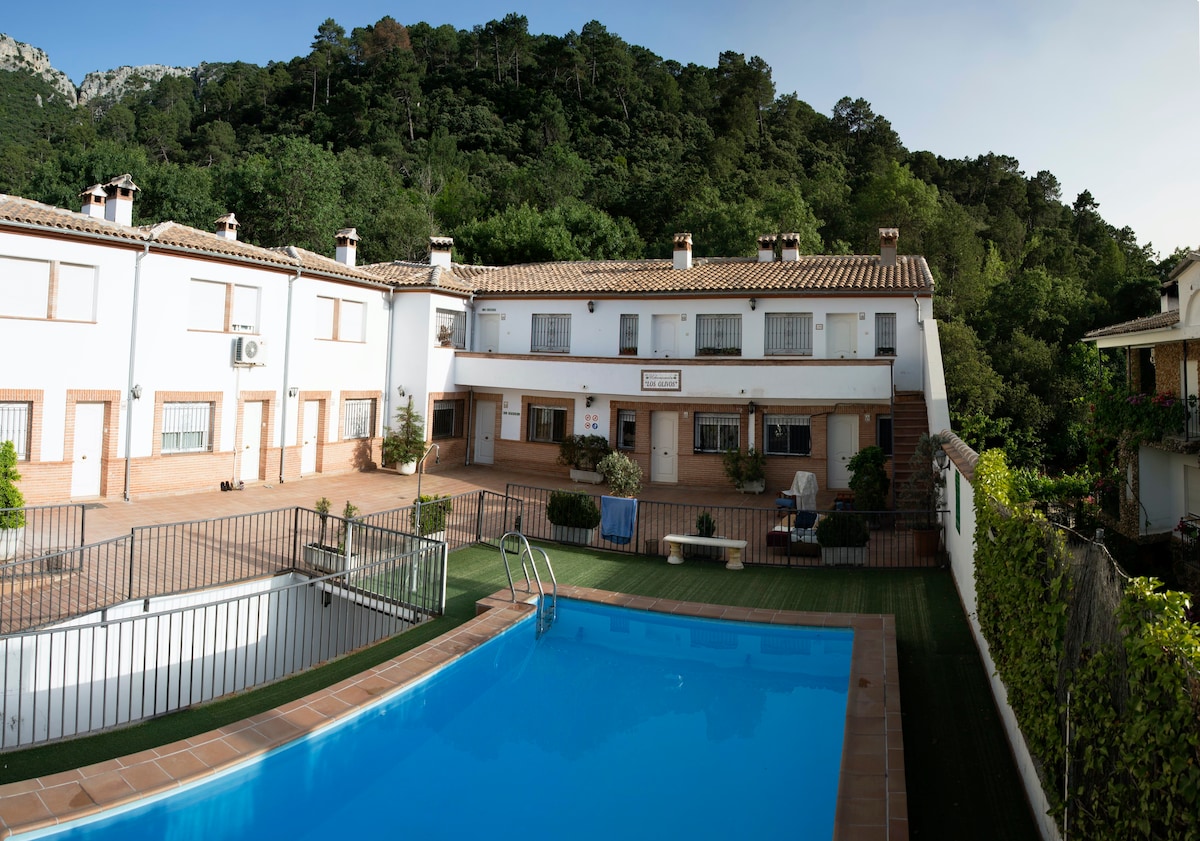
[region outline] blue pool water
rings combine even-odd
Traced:
[[[831,838],[845,720],[852,632],[844,629],[791,628],[673,617],[562,599],[554,627],[538,641],[531,620],[521,623],[420,684],[340,724],[200,785],[107,818],[69,827],[52,837],[76,839],[210,839],[531,838],[551,833],[562,838]]]

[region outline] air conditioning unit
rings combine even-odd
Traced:
[[[266,344],[264,340],[257,338],[239,337],[235,340],[234,357],[235,364],[253,366],[266,365]]]

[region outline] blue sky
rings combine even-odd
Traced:
[[[201,61],[241,60],[261,64],[307,53],[319,23],[332,16],[348,31],[390,14],[405,25],[419,21],[468,28],[514,11],[528,16],[531,32],[561,35],[595,18],[628,42],[645,46],[664,58],[713,66],[724,49],[762,57],[772,67],[777,93],[793,93],[826,115],[841,96],[862,97],[893,124],[907,148],[959,159],[992,152],[1016,157],[1027,174],[1050,169],[1062,183],[1065,202],[1088,188],[1110,224],[1129,227],[1164,256],[1177,247],[1200,248],[1200,53],[1200,3],[1196,0],[916,0],[903,4],[881,0],[794,0],[790,2],[689,0],[614,0],[588,4],[558,0],[451,0],[410,10],[375,0],[299,0],[213,4],[167,0],[148,6],[130,6],[118,17],[110,4],[62,0],[58,4],[9,3],[0,16],[0,31],[47,51],[53,65],[79,83],[88,71],[151,63],[191,66]]]

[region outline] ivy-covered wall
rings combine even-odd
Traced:
[[[1016,494],[1002,452],[981,453],[975,470],[976,525],[975,578],[979,623],[1060,827],[1065,824],[1065,837],[1095,839],[1200,839],[1200,631],[1186,619],[1187,596],[1163,589],[1156,579],[1124,577],[1101,548],[1092,544],[1074,556],[1058,531]],[[1106,599],[1105,586],[1096,582],[1114,582]]]

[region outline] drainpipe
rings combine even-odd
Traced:
[[[383,426],[385,435],[390,426],[392,414],[391,404],[393,339],[395,326],[395,290],[390,287],[387,291],[387,299],[389,312],[387,341],[386,345],[385,384],[383,402]]]
[[[290,383],[289,375],[290,365],[290,351],[292,331],[293,301],[294,282],[301,278],[302,273],[301,258],[294,246],[287,246],[286,253],[297,261],[296,273],[288,279],[287,311],[285,337],[281,416],[280,429],[281,455],[279,477],[279,484],[283,484],[285,480],[286,447],[287,425]]]
[[[142,252],[136,256],[132,307],[128,371],[127,375],[125,433],[125,454],[123,499],[127,502],[131,502],[131,452],[133,407],[134,399],[133,395],[136,353],[136,343],[140,297],[140,280],[143,259],[148,256],[151,242],[157,234],[152,230],[146,240]]]
[[[472,440],[473,426],[474,396],[473,386],[468,391],[468,395],[466,403],[465,434],[466,441],[464,466],[471,466],[472,460],[473,438]]]

